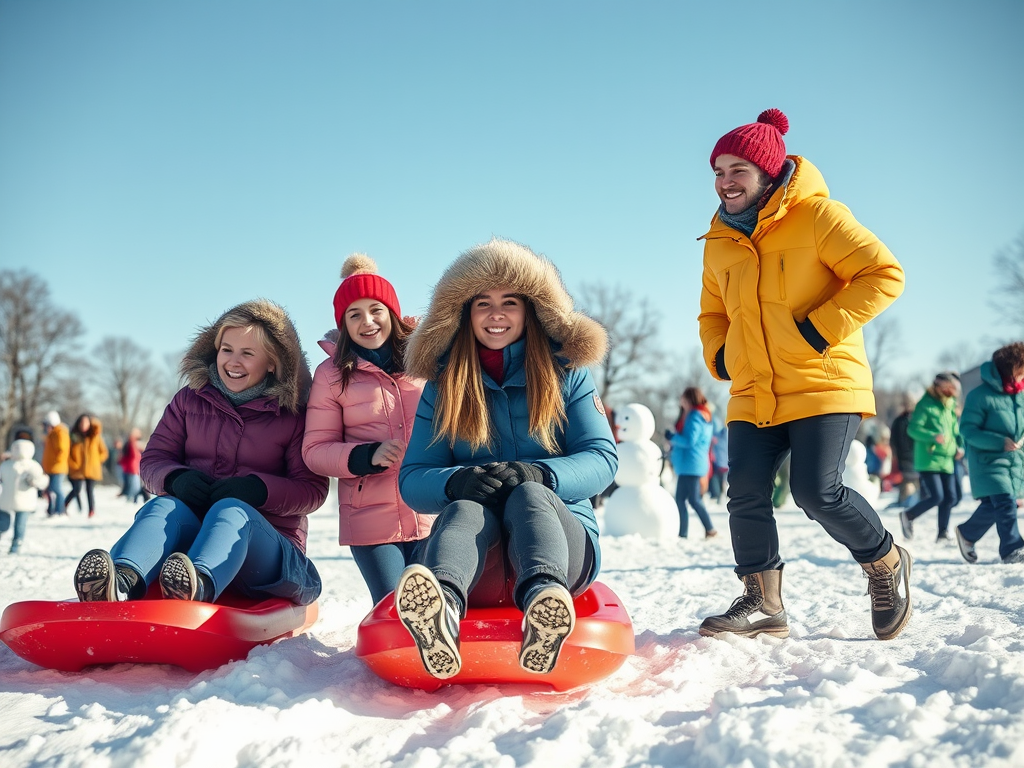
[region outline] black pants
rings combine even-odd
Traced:
[[[495,510],[472,501],[460,500],[451,503],[440,514],[420,551],[419,560],[435,574],[439,580],[453,589],[466,606],[489,607],[513,603],[522,610],[522,588],[531,578],[541,575],[549,576],[563,585],[576,597],[584,591],[594,579],[595,552],[589,536],[582,524],[553,492],[539,483],[528,482],[519,486],[511,493],[502,510]]]
[[[81,512],[85,512],[80,497],[81,490],[84,484],[88,505],[88,511],[92,512],[95,511],[95,502],[94,491],[96,480],[85,478],[87,479],[71,479],[72,490],[66,499],[66,510],[73,501],[77,503]]]
[[[922,471],[920,475],[920,484],[923,492],[921,500],[905,512],[907,516],[912,521],[934,507],[938,506],[938,534],[948,533],[948,529],[952,507],[959,502],[956,486],[956,478],[954,473]]]
[[[728,511],[737,574],[741,576],[781,567],[779,540],[772,502],[775,474],[787,450],[791,451],[790,487],[795,503],[812,519],[822,525],[832,538],[847,548],[858,563],[874,562],[887,554],[892,545],[892,537],[884,528],[876,512],[862,496],[843,485],[842,476],[848,451],[861,420],[858,414],[828,414],[763,428],[744,422],[730,422],[729,427],[729,470]]]

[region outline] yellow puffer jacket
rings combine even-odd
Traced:
[[[903,292],[904,272],[894,256],[875,235],[858,223],[846,206],[829,198],[826,183],[818,170],[803,157],[790,156],[796,167],[788,183],[776,191],[759,215],[759,221],[751,238],[723,223],[716,214],[705,240],[701,312],[698,318],[705,361],[712,374],[721,380],[714,359],[724,344],[725,369],[732,381],[727,419],[767,426],[828,413],[858,413],[868,416],[875,412],[871,373],[863,344],[862,326],[885,309]],[[820,354],[805,340],[796,324],[808,319],[830,346]]]
[[[70,442],[69,430],[63,423],[52,427],[45,440],[42,461],[42,467],[44,472],[49,475],[66,475],[69,471],[68,462],[69,458]]]
[[[103,480],[103,465],[108,457],[109,453],[102,436],[101,425],[95,417],[91,422],[91,426],[87,434],[83,437],[72,433],[69,457],[69,479],[77,480],[88,479],[99,481]]]

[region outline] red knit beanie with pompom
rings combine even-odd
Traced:
[[[741,126],[724,135],[716,144],[710,158],[712,168],[719,156],[725,154],[736,156],[754,164],[775,180],[779,175],[786,157],[786,148],[782,137],[789,129],[789,120],[780,110],[772,108],[764,111],[757,117],[757,122]]]
[[[352,303],[360,299],[369,298],[381,302],[397,317],[401,317],[400,305],[395,291],[391,283],[379,275],[376,263],[368,255],[356,253],[349,256],[343,264],[341,272],[342,282],[334,296],[335,319],[339,328],[343,327],[343,317],[345,312]]]

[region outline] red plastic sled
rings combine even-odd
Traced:
[[[425,671],[412,637],[399,620],[392,598],[388,597],[379,602],[358,628],[356,653],[378,676],[397,685],[433,691],[446,684],[520,684],[563,691],[603,679],[620,667],[635,650],[633,628],[627,612],[613,591],[599,581],[574,600],[577,618],[575,629],[563,644],[556,668],[546,676],[528,673],[518,665],[518,655],[522,637],[522,613],[516,608],[471,608],[460,625],[462,668],[458,674],[445,680],[435,679]]]
[[[127,602],[27,601],[8,605],[0,619],[0,639],[18,656],[42,667],[67,671],[78,671],[91,665],[121,663],[154,663],[175,665],[195,673],[214,668],[233,660],[244,659],[255,646],[300,634],[315,622],[318,614],[316,603],[302,607],[280,598],[259,601],[225,597],[222,603],[215,604],[174,600],[148,599]]]

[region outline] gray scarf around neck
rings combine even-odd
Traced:
[[[795,162],[788,157],[784,163],[783,168],[779,176],[766,190],[758,202],[735,214],[729,214],[725,209],[724,204],[720,205],[718,215],[722,222],[728,226],[741,232],[749,238],[753,233],[757,225],[760,211],[778,188],[787,186],[796,168]]]
[[[233,392],[228,389],[221,378],[215,362],[208,367],[210,383],[228,399],[236,408],[240,405],[254,400],[264,395],[269,386],[272,374],[268,373],[261,382],[238,393]]]

